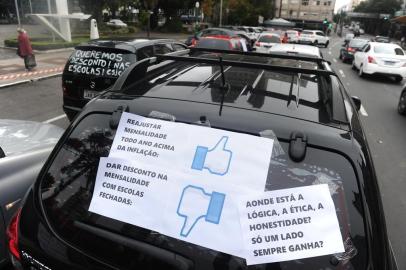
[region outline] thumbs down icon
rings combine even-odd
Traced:
[[[226,149],[226,145],[228,141],[228,136],[223,136],[217,143],[214,147],[210,149],[205,146],[197,146],[194,157],[192,165],[192,169],[199,170],[207,169],[211,174],[222,175],[220,176],[227,174],[230,166],[232,155],[232,151]]]
[[[224,203],[225,198],[225,194],[213,191],[212,193],[207,193],[203,188],[191,185],[188,185],[183,189],[178,206],[177,213],[180,217],[184,218],[184,222],[181,229],[180,236],[187,237],[198,222],[199,220],[203,220],[207,222],[215,224],[219,224]]]

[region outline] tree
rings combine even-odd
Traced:
[[[401,8],[401,2],[397,0],[369,0],[367,1],[361,2],[359,5],[354,8],[355,13],[356,12],[375,13],[382,13],[395,14],[393,13]]]

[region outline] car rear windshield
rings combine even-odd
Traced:
[[[386,45],[382,44],[384,45],[376,45],[374,48],[374,52],[378,54],[382,54],[399,55],[404,55],[404,51],[400,48],[398,47],[394,47]]]
[[[217,49],[228,50],[232,49],[232,46],[229,40],[217,39],[202,39],[197,43],[196,48]]]
[[[269,43],[280,43],[280,38],[278,36],[274,35],[267,35],[265,36],[261,36],[258,41],[258,42]]]
[[[52,159],[50,165],[41,177],[38,191],[47,220],[56,233],[66,241],[84,252],[120,269],[224,269],[284,269],[288,270],[299,269],[309,270],[320,269],[366,269],[366,246],[361,198],[353,168],[346,158],[337,153],[311,147],[307,148],[306,159],[300,163],[292,162],[288,156],[289,143],[281,142],[274,148],[264,189],[268,191],[322,184],[327,184],[336,209],[336,213],[346,252],[316,257],[259,265],[255,268],[247,267],[245,260],[239,257],[226,254],[185,241],[178,240],[148,229],[142,228],[90,212],[89,208],[95,187],[95,181],[100,159],[108,156],[116,133],[110,128],[111,114],[90,114],[80,121]],[[152,255],[141,248],[127,245],[122,241],[110,239],[94,233],[92,228],[117,234],[130,240],[144,243],[161,251]],[[169,263],[165,252],[171,252],[179,256],[192,262],[193,268],[178,268]],[[252,130],[251,135],[267,134],[262,130]],[[248,188],[251,180],[247,178],[246,183]]]
[[[65,67],[65,74],[96,76],[114,78],[119,77],[130,65],[136,61],[135,54],[129,51],[117,49],[108,48],[86,47],[79,47],[71,55]]]

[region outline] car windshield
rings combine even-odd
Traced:
[[[369,42],[366,40],[352,39],[349,44],[349,47],[357,48],[361,48],[362,47]]]
[[[131,64],[135,62],[135,54],[129,51],[106,48],[89,47],[83,46],[85,47],[78,47],[71,55],[65,67],[65,74],[82,75],[96,76],[114,78],[119,77]]]
[[[299,34],[295,31],[288,31],[286,32],[288,36],[296,36]]]
[[[376,45],[374,48],[374,52],[378,54],[398,55],[404,55],[404,51],[399,47],[395,47],[386,45]]]
[[[280,43],[280,39],[279,36],[273,35],[264,35],[266,36],[261,36],[258,40],[258,42],[269,43]]]

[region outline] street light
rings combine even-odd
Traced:
[[[200,3],[199,2],[195,2],[195,9],[196,7],[195,14],[195,18],[197,26],[199,21],[198,20],[199,13],[198,11],[200,10],[198,10],[200,6]]]
[[[18,4],[17,0],[15,0],[15,6],[17,18],[19,27],[21,27],[21,23],[19,13]]]

